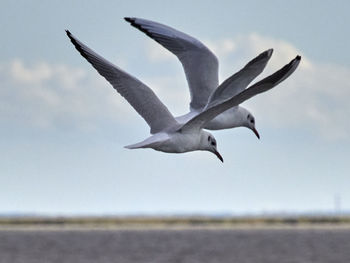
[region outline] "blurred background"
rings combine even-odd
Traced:
[[[347,214],[350,210],[349,158],[350,154],[350,102],[350,70],[349,1],[218,1],[156,1],[17,1],[1,0],[0,16],[0,215],[98,216],[109,215],[214,215],[317,214]],[[274,54],[267,67],[257,81],[285,65],[298,54],[302,56],[301,64],[292,76],[274,89],[248,101],[243,105],[254,113],[261,141],[249,129],[241,128],[214,132],[219,149],[225,160],[224,165],[212,154],[205,152],[195,152],[183,154],[166,154],[149,150],[126,150],[123,146],[137,142],[147,137],[150,130],[144,121],[130,106],[76,51],[64,32],[67,28],[79,39],[103,56],[150,86],[175,116],[188,113],[189,93],[181,65],[172,54],[124,21],[125,16],[146,18],[166,24],[193,36],[205,43],[220,59],[220,83],[244,66],[247,62],[266,49],[274,47]]]

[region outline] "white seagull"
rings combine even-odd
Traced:
[[[179,59],[183,66],[190,91],[191,98],[190,107],[190,112],[182,116],[176,117],[177,122],[184,123],[209,107],[226,100],[243,91],[264,69],[272,54],[272,49],[267,50],[248,63],[244,68],[226,80],[218,87],[218,59],[205,45],[198,40],[186,34],[168,26],[152,21],[144,19],[126,17],[125,20],[157,42],[174,54]],[[206,123],[204,129],[214,130],[225,129],[237,127],[246,127],[252,130],[259,139],[259,134],[255,127],[255,118],[248,110],[240,106],[234,106]],[[293,72],[285,72],[286,76],[281,81],[287,78]],[[294,71],[295,67],[290,69]]]
[[[81,42],[67,30],[65,31],[75,47],[86,60],[120,93],[145,120],[150,127],[151,136],[141,142],[125,147],[130,149],[143,148],[150,148],[160,151],[170,153],[180,153],[199,150],[203,150],[213,152],[223,163],[223,159],[217,150],[217,145],[214,136],[208,132],[203,130],[206,124],[225,111],[260,93],[267,91],[276,85],[285,78],[288,72],[293,72],[298,65],[300,60],[300,56],[298,56],[288,64],[272,75],[260,82],[221,103],[217,103],[207,107],[201,112],[186,122],[182,123],[178,122],[163,103],[158,98],[153,91],[139,80],[125,72],[102,57]]]

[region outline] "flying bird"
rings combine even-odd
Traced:
[[[175,118],[179,122],[183,124],[204,110],[216,104],[224,101],[243,91],[264,69],[274,50],[270,49],[262,53],[251,61],[242,69],[226,80],[219,86],[218,77],[218,58],[205,45],[195,38],[166,25],[145,19],[125,17],[124,19],[136,28],[140,30],[174,54],[181,62],[184,70],[190,91],[191,99],[189,113]],[[252,113],[243,107],[237,105],[220,114],[205,124],[204,129],[215,130],[239,127],[246,127],[252,130],[258,138],[261,138],[255,126],[255,119]],[[284,77],[279,79],[280,82],[287,78],[297,67],[292,67],[289,72],[284,72]]]
[[[151,136],[141,142],[124,147],[131,149],[142,148],[151,148],[155,150],[170,153],[180,153],[200,150],[212,152],[223,162],[223,159],[217,149],[217,144],[214,136],[210,133],[204,130],[205,126],[216,117],[229,109],[258,94],[266,91],[272,88],[285,78],[288,73],[294,71],[298,65],[301,58],[298,56],[280,70],[249,88],[221,102],[215,103],[206,107],[199,113],[184,123],[177,121],[167,108],[150,88],[137,79],[102,57],[80,41],[66,29],[67,35],[77,50],[113,87],[118,92],[126,99],[129,103],[144,119],[150,127]]]

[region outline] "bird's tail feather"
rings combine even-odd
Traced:
[[[147,148],[153,148],[169,139],[169,135],[165,133],[161,133],[150,137],[138,143],[125,146],[123,147],[128,149]]]
[[[142,142],[138,143],[125,146],[123,147],[129,149],[131,149],[144,148],[147,146]]]

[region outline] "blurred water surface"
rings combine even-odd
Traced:
[[[0,263],[40,263],[63,262],[86,263],[92,262],[149,263],[163,262],[168,263],[227,262],[244,263],[253,262],[266,263],[276,262],[280,263],[315,262],[321,263],[326,262],[338,263],[350,262],[350,229],[235,229],[231,230],[199,229],[185,230],[60,230],[56,231],[48,230],[43,231],[29,230],[22,231],[10,230],[0,230]]]

